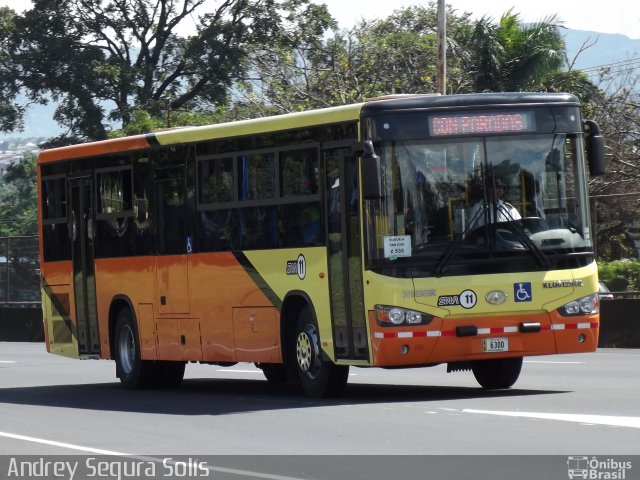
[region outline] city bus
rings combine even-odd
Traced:
[[[308,396],[338,395],[347,383],[349,367],[414,367],[446,364],[449,372],[470,371],[483,389],[509,389],[519,378],[523,357],[595,351],[599,332],[598,282],[589,212],[588,178],[604,172],[604,144],[596,122],[583,120],[578,99],[570,94],[516,93],[388,96],[350,105],[207,126],[180,128],[41,151],[38,160],[40,250],[44,322],[47,351],[68,357],[115,359],[116,375],[126,388],[176,387],[182,380],[187,362],[229,366],[244,361],[260,367],[269,382],[298,382]]]

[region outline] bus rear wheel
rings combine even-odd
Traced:
[[[472,365],[472,370],[476,379],[481,386],[486,389],[505,389],[511,387],[517,380],[520,374],[523,361],[523,357],[511,358],[487,360],[475,361]]]
[[[125,387],[132,389],[163,387],[170,388],[179,385],[183,379],[185,367],[184,362],[166,361],[147,361],[141,359],[140,344],[134,320],[130,310],[124,309],[119,312],[116,323],[114,344],[115,350],[116,372],[117,376]]]
[[[326,358],[321,350],[317,324],[309,307],[305,307],[300,314],[297,323],[294,355],[296,367],[304,392],[311,397],[319,397],[336,396],[342,393],[348,379],[349,366],[336,365]]]

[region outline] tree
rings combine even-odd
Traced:
[[[231,85],[241,74],[248,47],[255,43],[264,44],[278,30],[282,16],[293,15],[307,4],[307,0],[217,0],[214,9],[200,17],[188,36],[179,36],[179,27],[190,21],[205,4],[205,0],[35,0],[32,9],[21,15],[5,10],[0,13],[0,53],[4,66],[0,71],[0,87],[13,109],[5,113],[0,103],[0,127],[6,131],[16,127],[22,112],[16,105],[16,94],[23,90],[31,102],[46,102],[50,99],[59,103],[54,118],[69,129],[67,137],[82,140],[106,139],[110,122],[118,122],[125,128],[134,120],[134,110],[146,110],[152,118],[166,118],[166,112],[180,110],[213,111],[226,105]]]
[[[37,222],[37,198],[36,175],[36,157],[33,155],[20,161],[11,163],[0,178],[0,236],[32,235],[38,233]]]
[[[638,168],[640,164],[640,79],[635,70],[627,68],[622,74],[603,68],[597,81],[603,94],[590,107],[590,113],[600,126],[606,143],[606,152],[608,160],[608,170],[606,174],[591,180],[590,188],[599,257],[604,260],[613,260],[627,257],[629,251],[638,251],[629,233],[631,228],[640,226],[638,215],[640,208],[640,174]]]
[[[336,30],[332,19],[315,14],[299,18],[292,28],[271,45],[259,45],[248,59],[253,76],[239,89],[243,94],[235,108],[255,109],[256,113],[273,112],[281,113],[310,108],[332,106],[362,101],[367,98],[390,94],[431,93],[436,91],[437,29],[437,10],[433,1],[426,7],[411,7],[397,10],[387,18],[369,21],[363,20],[349,30]],[[456,86],[463,82],[459,78],[462,74],[460,56],[449,56],[449,74]],[[458,17],[450,10],[448,14],[449,31],[454,32],[468,21],[468,13]],[[452,52],[465,54],[451,37],[448,45]]]
[[[469,51],[467,67],[473,79],[471,90],[476,92],[489,91],[530,91],[539,90],[549,76],[562,70],[566,58],[564,41],[558,29],[560,25],[555,16],[548,17],[534,24],[524,25],[519,21],[519,16],[510,9],[502,16],[497,24],[490,17],[484,17],[479,20],[469,29],[461,29],[456,40]]]

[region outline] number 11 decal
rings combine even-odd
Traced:
[[[472,308],[476,305],[477,297],[474,291],[470,290],[466,290],[460,293],[460,304],[463,308],[468,309]]]

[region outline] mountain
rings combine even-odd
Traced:
[[[573,61],[576,56],[575,68],[591,71],[597,67],[606,66],[619,70],[632,68],[640,69],[640,39],[633,39],[621,34],[609,34],[587,31],[566,29],[564,34],[569,61]],[[580,53],[581,47],[588,44],[594,45]]]
[[[620,72],[626,69],[636,69],[640,74],[640,39],[632,39],[622,34],[609,34],[587,31],[563,29],[569,61],[573,61],[577,54],[574,68],[594,73],[592,79],[596,80],[597,67],[608,66]],[[30,108],[25,119],[25,131],[6,134],[6,137],[51,137],[60,135],[63,131],[52,118],[55,106],[51,104],[46,106],[35,105]],[[581,48],[586,44],[595,44],[580,53]],[[0,141],[5,137],[0,136]]]

